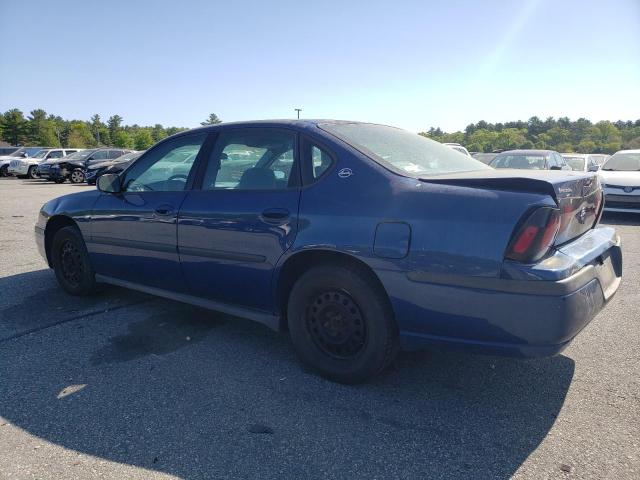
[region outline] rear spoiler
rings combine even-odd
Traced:
[[[552,184],[546,181],[532,178],[513,177],[511,178],[490,178],[420,178],[422,182],[474,188],[482,188],[487,189],[545,194],[550,196],[558,203],[557,194]]]

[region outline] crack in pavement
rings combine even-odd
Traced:
[[[26,330],[0,339],[0,344],[35,333],[36,333],[49,328],[76,320],[91,317],[103,313],[107,313],[119,310],[127,307],[136,306],[150,301],[153,299],[145,299],[139,301],[121,305],[112,308],[108,308],[105,310],[100,310],[92,311],[79,315],[68,318],[62,319],[56,322]]]

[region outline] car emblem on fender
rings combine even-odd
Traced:
[[[338,176],[341,178],[347,178],[353,175],[353,171],[349,168],[343,168],[338,171]]]
[[[625,187],[624,187],[623,191],[626,193],[631,193],[633,191],[633,187],[629,186]]]

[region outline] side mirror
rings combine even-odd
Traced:
[[[590,165],[588,169],[589,172],[595,172],[599,171],[600,167],[599,165]]]
[[[98,178],[97,185],[98,190],[107,193],[117,193],[121,192],[122,188],[120,176],[115,174],[104,174]]]
[[[563,169],[559,166],[555,165],[553,166],[552,167],[551,165],[550,170],[559,170]]]

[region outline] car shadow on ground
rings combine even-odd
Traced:
[[[443,352],[404,353],[389,370],[370,383],[356,386],[334,385],[299,366],[287,337],[247,321],[113,288],[92,299],[74,299],[56,290],[53,277],[40,271],[0,279],[0,290],[13,291],[27,282],[38,284],[38,290],[50,296],[45,308],[39,306],[36,295],[0,309],[0,321],[9,323],[21,307],[32,305],[16,330],[27,333],[0,339],[0,415],[9,423],[43,440],[100,458],[189,478],[510,478],[550,431],[561,409],[574,374],[574,361],[564,356],[527,361]],[[106,301],[121,306],[99,314]]]

